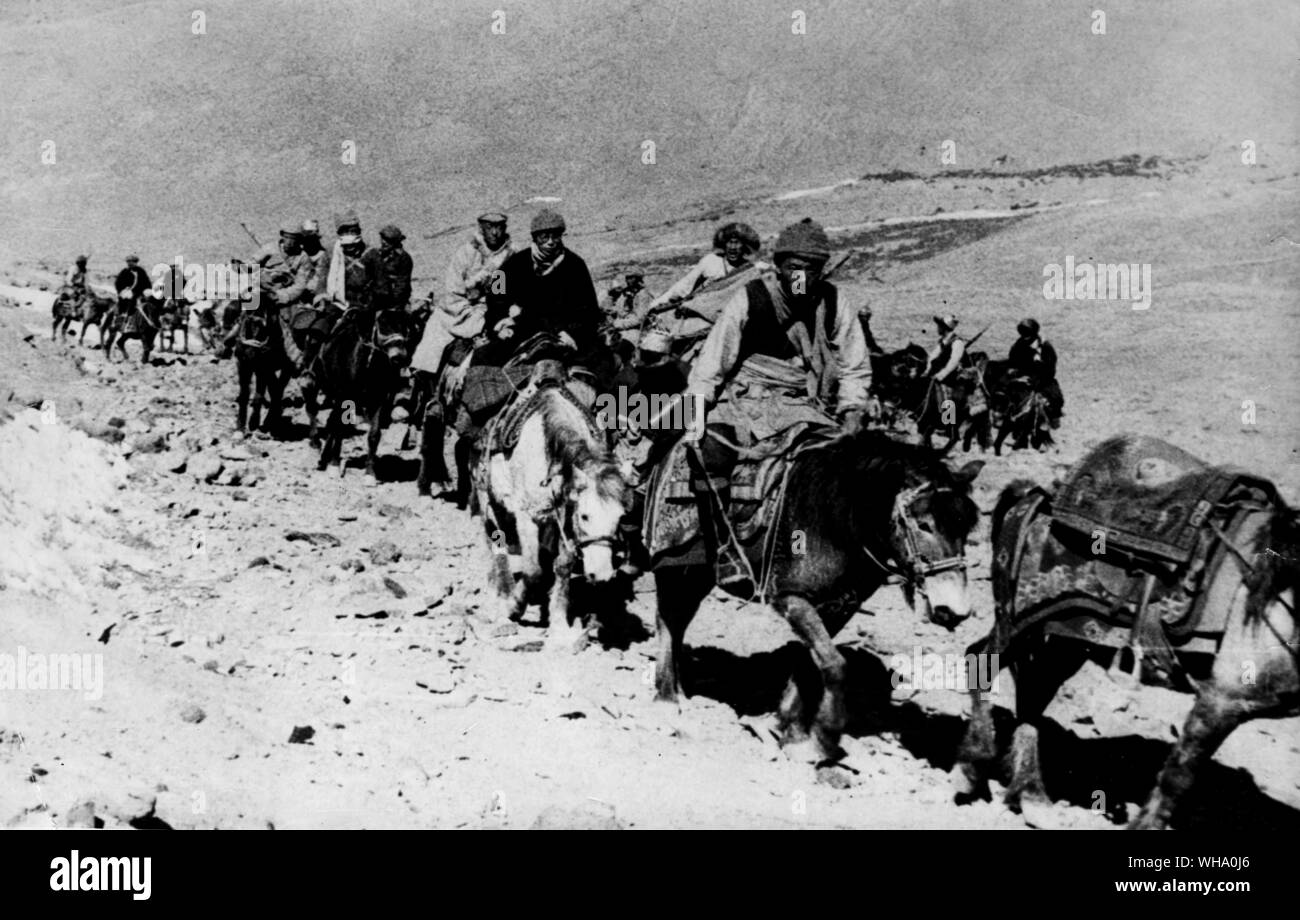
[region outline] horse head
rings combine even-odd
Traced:
[[[391,309],[378,312],[375,318],[371,345],[384,355],[391,365],[397,368],[406,367],[410,360],[410,351],[407,338],[408,322],[404,312],[398,309]]]
[[[905,597],[914,610],[930,621],[951,629],[974,613],[968,589],[965,542],[979,520],[979,510],[971,495],[971,485],[985,463],[976,459],[957,469],[949,468],[934,450],[889,439],[877,432],[863,432],[856,442],[862,458],[859,481],[874,479],[882,484],[883,493],[866,493],[864,498],[878,510],[863,516],[879,522],[885,511],[877,504],[883,495],[892,494],[886,550],[891,559],[882,561],[867,551],[876,564],[901,578]]]
[[[564,486],[564,504],[574,546],[581,554],[583,571],[588,581],[599,582],[609,581],[615,574],[615,551],[620,535],[619,523],[630,506],[631,493],[621,472],[613,463],[593,457],[591,462],[574,466]]]

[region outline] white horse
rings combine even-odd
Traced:
[[[509,407],[487,432],[475,481],[491,554],[490,581],[504,600],[509,619],[519,621],[529,603],[540,604],[542,624],[555,624],[551,639],[582,645],[583,624],[569,624],[569,587],[577,564],[588,581],[605,582],[615,575],[614,551],[621,521],[630,501],[630,491],[589,416],[555,383],[541,384],[535,395],[521,394],[521,410],[528,413],[518,425],[518,439],[510,451],[498,451],[493,443],[501,422],[509,422],[513,413]],[[517,557],[518,573],[511,573],[510,555]]]

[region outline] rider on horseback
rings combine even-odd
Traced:
[[[117,324],[134,315],[141,300],[152,285],[147,272],[139,266],[139,256],[132,254],[126,257],[126,267],[117,275],[114,286],[119,298],[115,313],[111,318],[106,319],[106,323]]]
[[[507,233],[507,214],[489,210],[477,218],[479,230],[454,253],[445,276],[445,296],[426,324],[422,338],[411,362],[418,409],[423,406],[421,474],[417,484],[420,495],[430,495],[435,477],[441,484],[445,479],[441,458],[444,432],[445,388],[443,379],[449,369],[459,367],[473,351],[475,338],[483,333],[488,290],[501,282],[500,268],[507,259],[519,251]]]
[[[1007,359],[1013,374],[1029,378],[1036,390],[1046,396],[1051,427],[1058,429],[1063,405],[1063,395],[1056,377],[1057,356],[1053,346],[1041,337],[1039,324],[1034,318],[1027,318],[1018,323],[1017,330],[1020,336],[1011,348]]]
[[[773,254],[777,272],[751,281],[726,305],[704,343],[689,375],[688,392],[702,399],[709,419],[696,463],[705,478],[695,483],[697,493],[713,511],[713,544],[719,548],[719,578],[724,583],[745,580],[730,563],[727,516],[731,474],[739,458],[737,449],[761,453],[765,446],[778,443],[781,435],[800,422],[833,427],[832,406],[846,432],[860,431],[864,418],[878,418],[881,406],[871,395],[872,371],[866,344],[856,310],[837,310],[837,288],[819,277],[830,255],[829,239],[820,225],[808,218],[781,231]]]

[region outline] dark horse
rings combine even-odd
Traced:
[[[1195,651],[1190,643],[1173,651],[1172,672],[1166,677],[1135,660],[1133,677],[1195,692],[1194,704],[1146,802],[1130,827],[1155,830],[1168,826],[1181,796],[1192,786],[1196,772],[1239,724],[1258,717],[1286,717],[1300,713],[1300,674],[1297,669],[1298,634],[1294,606],[1300,574],[1300,522],[1261,479],[1262,490],[1233,493],[1207,513],[1209,528],[1201,532],[1214,550],[1202,570],[1203,611],[1197,630],[1207,636]],[[1023,479],[1008,486],[999,498],[993,521],[995,624],[992,634],[971,650],[992,657],[991,671],[1010,666],[1014,678],[1016,724],[1008,760],[1007,803],[1036,825],[1051,825],[1055,816],[1040,773],[1038,735],[1045,711],[1063,683],[1088,659],[1118,664],[1127,648],[1099,644],[1117,613],[1113,599],[1095,600],[1096,589],[1076,580],[1067,585],[1038,577],[1042,559],[1065,560],[1070,534],[1058,534],[1059,516],[1053,516],[1052,496]],[[998,754],[991,702],[983,691],[974,690],[970,725],[959,751],[953,778],[958,801],[989,797],[987,773]],[[1188,571],[1176,568],[1145,584],[1145,602],[1173,590]],[[1129,575],[1160,570],[1122,553],[1115,564]],[[1088,630],[1061,632],[1062,624],[1086,616]],[[1019,588],[1022,570],[1033,568],[1026,576],[1031,594]],[[1103,548],[1103,559],[1110,560],[1113,550]]]
[[[786,745],[811,740],[816,760],[840,757],[839,741],[846,719],[844,700],[845,661],[832,639],[854,613],[892,575],[901,576],[906,601],[929,620],[951,628],[971,614],[964,555],[965,541],[980,517],[969,490],[984,463],[974,460],[954,473],[928,448],[898,442],[877,431],[842,437],[797,455],[787,476],[784,502],[766,538],[746,547],[746,555],[762,586],[764,601],[786,620],[810,651],[819,676],[816,681],[790,679],[778,712]],[[672,564],[662,556],[654,560],[659,648],[656,677],[658,700],[676,701],[681,690],[691,691],[682,642],[690,621],[716,582],[713,564]],[[765,567],[763,544],[772,549]]]
[[[409,318],[402,309],[388,309],[370,315],[367,311],[353,310],[345,314],[321,348],[303,385],[303,394],[309,417],[309,440],[322,446],[317,468],[324,471],[331,462],[340,463],[340,475],[344,472],[341,456],[344,427],[364,418],[368,420],[366,475],[374,479],[375,461],[383,427],[392,409],[393,398],[403,385],[401,373],[409,361]],[[319,435],[316,419],[318,390],[331,404],[323,439]]]
[[[131,338],[139,340],[142,346],[141,363],[147,364],[160,328],[164,304],[163,300],[146,291],[135,305],[119,304],[116,312],[112,314],[104,347],[104,353],[107,360],[112,361],[112,348],[116,343],[124,361],[129,358],[124,343]]]
[[[237,427],[241,432],[258,431],[271,432],[280,420],[283,394],[287,380],[288,363],[280,338],[279,324],[262,309],[242,312],[238,320],[239,332],[234,349],[236,358],[239,389],[237,400]],[[261,413],[263,405],[270,398],[264,419]],[[248,414],[250,395],[252,390],[252,414]]]
[[[1013,435],[1012,449],[1021,449],[1028,447],[1043,451],[1054,444],[1048,398],[1028,377],[1016,376],[1006,380],[999,389],[997,410],[999,430],[994,446],[995,454],[1000,456],[1003,445],[1009,435]]]

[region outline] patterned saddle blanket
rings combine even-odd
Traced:
[[[1111,496],[1088,498],[1088,516],[1077,514],[1076,492],[1053,496],[1036,489],[1009,510],[994,537],[992,580],[1000,627],[1006,620],[1011,625],[1001,641],[1008,642],[1030,625],[1047,618],[1047,631],[1117,648],[1134,643],[1154,655],[1166,673],[1171,672],[1173,651],[1214,653],[1246,572],[1230,546],[1249,548],[1279,499],[1268,481],[1221,468],[1210,468],[1192,456],[1154,439],[1142,439],[1141,456],[1162,459],[1184,475],[1158,480],[1155,464],[1143,467],[1148,485],[1126,491],[1133,508],[1118,509]],[[1112,439],[1079,464],[1067,479],[1067,485],[1098,469],[1097,456],[1126,456]],[[1165,525],[1135,538],[1128,529],[1109,529],[1114,520],[1129,528],[1153,509],[1166,515]]]
[[[524,422],[533,414],[547,392],[554,391],[581,410],[592,430],[596,431],[594,419],[579,397],[568,386],[569,381],[562,365],[554,361],[543,361],[533,366],[526,384],[516,392],[512,390],[512,397],[503,409],[492,418],[485,431],[484,441],[489,453],[512,451],[516,445]]]
[[[732,474],[729,516],[737,537],[743,543],[749,544],[770,525],[779,504],[779,496],[786,474],[795,458],[805,450],[813,449],[839,435],[837,429],[805,422],[795,425],[760,443],[761,459],[739,461]],[[688,544],[701,533],[696,489],[691,482],[697,478],[689,463],[690,446],[684,439],[678,441],[654,470],[647,483],[643,525],[644,541],[651,558]]]
[[[1053,502],[1053,516],[1064,526],[1091,536],[1104,531],[1106,546],[1178,564],[1186,564],[1196,550],[1207,516],[1245,474],[1231,467],[1211,467],[1189,453],[1156,438],[1122,434],[1104,442],[1074,467]]]

